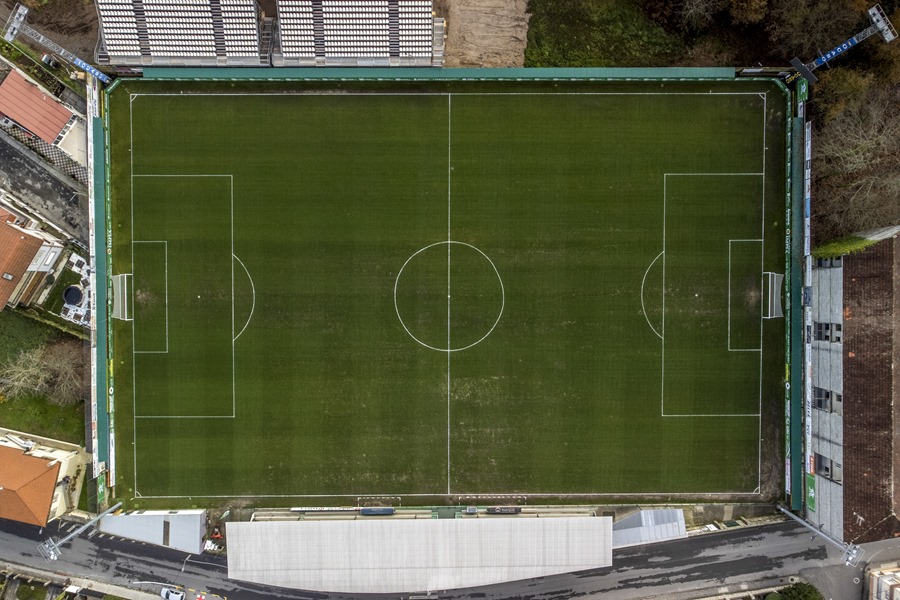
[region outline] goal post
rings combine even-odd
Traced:
[[[111,278],[113,290],[112,300],[112,317],[120,320],[129,321],[133,320],[133,308],[130,300],[131,296],[132,278],[132,274],[128,273],[124,274],[114,275]]]
[[[784,317],[782,302],[782,298],[784,275],[772,272],[764,272],[765,297],[766,301],[763,308],[763,318],[768,319]]]

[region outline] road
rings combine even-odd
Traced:
[[[863,584],[854,582],[854,578],[861,579],[865,560],[856,568],[843,566],[840,550],[826,545],[820,538],[813,539],[809,531],[792,521],[757,527],[732,530],[664,543],[616,551],[612,567],[455,592],[439,593],[441,599],[530,600],[562,600],[570,598],[599,598],[617,600],[665,598],[679,600],[698,597],[698,589],[711,594],[718,590],[736,592],[751,582],[786,583],[789,576],[800,575],[820,587],[827,599],[854,600],[861,598]],[[179,585],[225,597],[230,600],[297,599],[350,600],[351,596],[273,589],[228,579],[224,558],[189,556],[176,551],[99,535],[79,538],[64,547],[62,559],[51,564],[46,563],[37,552],[36,543],[51,535],[61,537],[69,523],[59,533],[55,524],[42,531],[36,527],[0,520],[0,560],[55,572],[63,576],[84,577],[124,586],[134,581],[148,581]],[[900,545],[895,541],[867,547],[867,558],[877,556],[876,563],[900,558]],[[160,585],[139,586],[144,591],[157,592]],[[370,600],[399,597],[371,595]]]

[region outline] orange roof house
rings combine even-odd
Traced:
[[[28,455],[21,449],[0,445],[0,465],[4,465],[0,472],[0,518],[13,520],[45,527],[49,519],[60,468],[59,460],[49,460]]]
[[[9,519],[38,526],[42,526],[68,513],[76,507],[91,457],[84,449],[77,445],[0,427],[0,519]]]
[[[0,311],[6,305],[26,275],[32,262],[44,244],[44,239],[31,235],[26,231],[7,222],[0,222]]]
[[[46,94],[38,87],[27,80],[15,70],[12,70],[0,84],[0,114],[4,115],[49,144],[53,144],[60,133],[73,115],[73,113],[60,104],[55,98]]]

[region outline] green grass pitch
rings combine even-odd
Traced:
[[[560,498],[597,495],[758,493],[767,443],[761,440],[764,414],[783,397],[784,320],[762,318],[766,301],[765,272],[784,273],[785,97],[775,84],[761,81],[707,82],[203,83],[137,81],[120,84],[109,101],[112,274],[132,273],[133,321],[113,320],[117,496],[134,498],[283,497],[333,499],[374,495],[434,497],[511,494]]]

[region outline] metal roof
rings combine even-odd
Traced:
[[[629,516],[614,524],[613,529],[613,545],[614,549],[687,537],[686,528],[683,511],[679,509],[654,509],[650,510],[641,510],[634,514]]]
[[[206,532],[207,518],[207,510],[182,510],[180,511],[136,511],[132,513],[104,516],[99,523],[100,531],[108,534],[167,547],[194,554],[203,552],[203,539]]]
[[[44,93],[39,87],[28,81],[16,71],[12,70],[0,85],[0,112],[8,117],[49,144],[53,144],[59,134],[72,116],[72,112],[65,108],[54,98]]]
[[[612,565],[612,519],[608,517],[562,517],[542,518],[504,517],[441,519],[410,519],[388,517],[343,520],[276,522],[233,522],[227,524],[229,578],[296,589],[354,593],[422,592],[479,586],[608,566]]]

